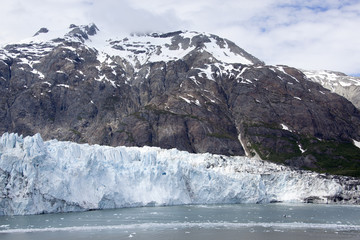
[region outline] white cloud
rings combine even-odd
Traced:
[[[83,24],[94,22],[102,29],[114,32],[172,31],[182,29],[211,32],[230,39],[252,54],[270,64],[285,64],[296,67],[311,69],[329,69],[341,71],[348,73],[360,73],[360,52],[358,24],[360,20],[360,2],[356,0],[246,0],[239,1],[233,0],[151,0],[64,0],[60,1],[50,0],[19,0],[15,1],[1,1],[0,6],[2,12],[0,19],[0,28],[3,32],[0,36],[0,42],[10,41],[28,37],[35,33],[40,27],[67,27],[70,23]]]

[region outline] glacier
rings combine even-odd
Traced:
[[[288,167],[252,158],[238,156],[232,157],[209,154],[194,154],[174,149],[167,150],[154,147],[116,147],[82,144],[54,140],[44,141],[39,134],[23,137],[13,133],[4,133],[0,138],[0,215],[20,215],[49,213],[143,206],[155,206],[189,204],[247,203],[294,202],[303,202],[310,199],[325,203],[344,199],[349,203],[359,203],[360,185],[358,180],[345,177],[332,176],[306,171],[294,170]]]

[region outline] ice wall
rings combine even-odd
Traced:
[[[286,167],[246,157],[230,157],[208,154],[192,154],[174,149],[168,150],[150,147],[112,147],[64,142],[53,140],[44,142],[39,134],[24,138],[15,134],[4,133],[0,140],[0,215],[23,214],[32,214],[56,212],[77,211],[92,209],[114,208],[140,206],[186,204],[241,203],[265,203],[273,201],[302,201],[308,197],[317,197],[324,200],[336,196],[347,194],[345,185],[337,178],[325,177],[319,174],[301,171],[294,171]]]

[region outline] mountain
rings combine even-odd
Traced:
[[[114,146],[155,146],[167,149],[175,148],[193,153],[207,153],[242,156],[256,156],[261,159],[289,165],[293,167],[360,177],[360,112],[351,102],[310,79],[309,73],[287,66],[270,66],[245,51],[230,41],[211,34],[178,31],[164,34],[135,34],[122,38],[113,38],[101,32],[95,25],[86,26],[72,25],[62,32],[54,32],[45,28],[40,29],[33,37],[20,43],[7,45],[0,52],[0,132],[15,132],[26,136],[40,133],[46,140],[53,139]]]
[[[44,142],[39,134],[24,138],[14,134],[4,133],[0,139],[0,189],[0,215],[20,215],[90,210],[140,206],[155,206],[187,204],[252,203],[291,202],[342,203],[358,204],[360,200],[360,181],[346,177],[337,177],[305,171],[295,171],[289,168],[260,160],[243,157],[230,157],[208,154],[192,154],[174,149],[168,150],[152,147],[113,147],[83,144],[53,140]]]
[[[303,73],[312,81],[316,82],[320,84],[331,91],[336,93],[346,98],[350,101],[360,110],[360,77],[356,77],[348,76],[346,74],[338,72],[322,70],[323,71],[315,71],[303,70]]]

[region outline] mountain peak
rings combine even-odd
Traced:
[[[97,26],[93,23],[92,23],[88,25],[84,25],[78,26],[74,24],[71,24],[69,27],[69,29],[73,29],[67,34],[71,35],[72,34],[76,34],[80,32],[82,33],[80,34],[86,36],[87,34],[86,39],[88,39],[88,36],[92,36],[96,35],[96,34],[99,30]]]
[[[37,36],[42,33],[46,33],[50,31],[46,28],[44,27],[42,28],[34,34],[34,37]]]
[[[29,135],[39,132],[46,138],[111,145],[142,146],[146,145],[180,149],[192,152],[208,152],[217,154],[258,156],[264,160],[280,162],[294,166],[323,170],[323,161],[331,161],[327,172],[358,175],[360,170],[353,171],[349,164],[342,167],[338,164],[342,158],[358,165],[360,134],[360,112],[347,100],[311,81],[308,74],[287,66],[267,66],[231,41],[212,34],[189,31],[177,31],[166,33],[133,34],[116,38],[97,28],[95,24],[78,26],[73,24],[68,28],[58,31],[42,29],[38,35],[19,44],[6,45],[0,52],[0,104],[0,130]],[[349,91],[348,84],[354,84],[354,94],[358,91],[357,81],[338,78],[332,73],[324,72],[325,78],[333,77],[332,83],[344,86],[344,91]]]
[[[148,62],[167,61],[182,59],[192,53],[198,52],[205,52],[211,55],[214,62],[231,63],[238,63],[248,65],[258,64],[263,65],[263,62],[239,47],[234,43],[226,39],[221,38],[215,35],[190,31],[176,31],[174,32],[165,33],[133,34],[124,38],[110,41],[106,47],[97,45],[96,48],[101,52],[110,56],[118,55],[129,61],[134,66]]]
[[[344,97],[351,101],[356,107],[360,109],[360,97],[359,93],[360,85],[360,77],[356,77],[348,76],[345,74],[340,72],[325,70],[312,71],[310,70],[302,70],[308,79],[314,82],[321,84],[323,87]]]
[[[262,61],[251,55],[231,41],[212,34],[189,31],[176,31],[164,33],[132,33],[126,37],[112,36],[105,33],[98,34],[101,30],[93,23],[86,25],[78,25],[72,24],[66,29],[55,31],[46,28],[42,28],[31,38],[21,42],[25,44],[43,44],[56,47],[62,42],[79,42],[98,51],[100,63],[103,60],[118,56],[123,58],[134,67],[147,63],[162,61],[169,61],[181,59],[193,53],[204,53],[209,55],[212,62],[228,63],[237,63],[247,65],[265,65]]]
[[[97,31],[99,31],[99,30],[95,24],[91,24],[87,25],[77,26],[73,24],[71,24],[69,28],[72,29],[70,32],[65,35],[65,36],[78,38],[81,42],[85,42],[84,41],[89,39],[89,36],[93,36],[96,35]]]

